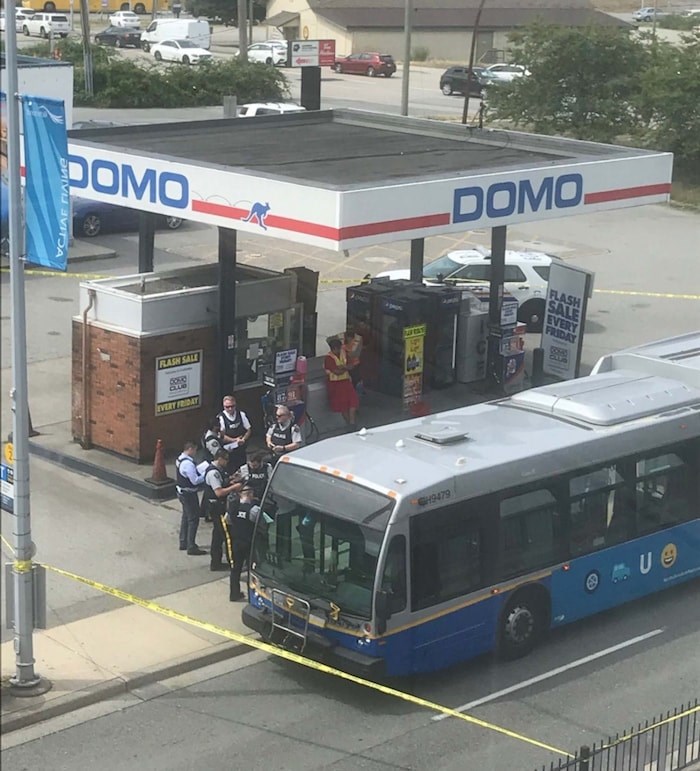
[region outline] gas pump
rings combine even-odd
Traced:
[[[456,343],[457,317],[461,301],[460,290],[446,286],[428,286],[418,285],[415,290],[419,295],[427,297],[426,319],[427,325],[425,344],[425,384],[436,389],[447,387],[455,383]]]
[[[266,425],[270,425],[275,421],[274,414],[276,405],[285,405],[291,410],[297,422],[301,421],[305,410],[307,362],[306,357],[297,355],[297,349],[287,349],[276,352],[274,358],[274,366],[272,370],[264,373],[263,382],[269,389],[263,397],[263,411]]]

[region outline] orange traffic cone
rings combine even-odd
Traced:
[[[151,477],[145,480],[153,484],[160,485],[170,483],[172,480],[167,476],[164,455],[163,443],[161,439],[158,439],[156,445]]]

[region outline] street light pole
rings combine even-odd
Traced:
[[[15,0],[6,3],[7,20],[5,35],[7,81],[7,144],[9,219],[9,249],[11,296],[12,367],[13,384],[11,395],[13,418],[14,486],[13,521],[14,551],[13,573],[14,625],[14,647],[16,659],[16,672],[10,681],[12,686],[23,689],[39,686],[41,678],[35,673],[33,647],[34,613],[34,578],[32,560],[34,549],[31,536],[28,441],[29,436],[24,265],[22,255],[22,200],[20,176],[20,141],[16,27],[14,23],[15,13]]]
[[[476,48],[476,43],[482,11],[486,0],[481,0],[475,17],[472,33],[472,37],[470,49],[470,55],[467,76],[467,85],[461,123],[466,125],[468,121],[468,113],[471,85],[473,78],[473,70]]]
[[[405,0],[404,39],[404,57],[402,80],[401,115],[408,116],[409,92],[409,82],[411,51],[412,19],[412,6],[413,0]]]
[[[247,0],[237,0],[238,22],[239,48],[239,60],[246,62],[248,61],[247,18]]]

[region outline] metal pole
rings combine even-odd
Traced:
[[[412,4],[413,0],[405,0],[404,39],[404,58],[402,76],[401,115],[408,116],[409,92],[409,81],[411,53],[412,17]]]
[[[26,317],[25,304],[22,219],[22,198],[20,178],[20,144],[17,48],[15,18],[15,0],[6,3],[7,20],[5,38],[7,77],[7,126],[9,223],[9,245],[11,301],[12,363],[13,386],[11,393],[13,417],[14,467],[14,493],[13,530],[15,555],[13,567],[14,617],[14,647],[16,658],[16,673],[10,681],[13,686],[25,688],[37,686],[40,680],[34,671],[33,636],[34,611],[32,559],[34,551],[31,536],[28,442],[29,431],[26,341]]]
[[[471,88],[471,84],[473,79],[473,71],[476,47],[477,35],[479,30],[481,15],[486,0],[481,0],[476,13],[472,35],[470,50],[470,56],[467,74],[467,85],[461,123],[466,126],[468,120],[468,112]]]
[[[239,50],[239,60],[247,63],[248,60],[247,20],[247,0],[237,0],[238,20]]]
[[[74,0],[70,0],[70,22],[71,34],[73,33],[74,29]]]

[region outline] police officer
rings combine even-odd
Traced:
[[[294,421],[293,416],[289,408],[283,405],[277,405],[275,415],[276,421],[268,430],[266,436],[266,444],[272,453],[274,458],[277,458],[283,454],[298,449],[303,442],[300,428]]]
[[[226,513],[226,500],[228,495],[242,487],[242,482],[231,482],[226,469],[229,458],[228,453],[224,450],[219,450],[212,461],[204,471],[204,494],[206,501],[206,511],[212,522],[211,556],[210,571],[222,571],[227,569],[222,562],[223,545],[226,535],[224,529],[223,517]]]
[[[254,529],[260,510],[254,501],[252,487],[243,487],[238,496],[230,496],[227,514],[229,525],[231,550],[230,557],[230,601],[234,602],[244,598],[244,593],[240,589],[240,578],[243,567],[248,561]]]
[[[223,448],[220,423],[218,418],[213,418],[210,422],[205,432],[202,437],[202,445],[207,461],[212,462],[217,452]]]
[[[266,453],[259,451],[249,456],[247,464],[241,467],[239,473],[245,487],[251,487],[253,491],[253,497],[256,503],[260,503],[272,472],[272,467],[270,463],[265,462]]]
[[[175,461],[176,473],[176,487],[177,495],[182,507],[182,515],[179,536],[179,547],[181,551],[187,551],[187,555],[203,555],[207,553],[196,544],[196,537],[199,521],[200,510],[198,493],[205,476],[199,472],[195,463],[196,444],[192,441],[186,441],[182,452]]]
[[[252,432],[251,425],[245,413],[237,409],[235,396],[226,394],[223,399],[223,410],[217,415],[221,431],[224,449],[228,451],[229,455],[228,472],[232,474],[246,463],[246,457],[245,446]]]

